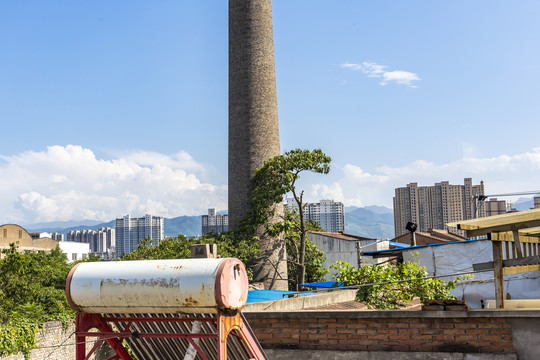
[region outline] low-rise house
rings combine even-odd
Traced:
[[[474,277],[458,283],[452,292],[457,298],[465,300],[471,308],[482,308],[486,301],[494,299],[495,289],[493,271],[480,272],[474,273],[473,264],[493,261],[493,254],[491,241],[486,239],[471,240],[422,245],[400,249],[395,249],[380,251],[363,252],[363,256],[376,259],[394,257],[401,261],[416,261],[427,270],[429,276],[437,276],[470,272]],[[506,297],[510,299],[535,299],[540,298],[540,271],[505,275],[505,281]],[[446,281],[453,280],[455,276],[441,278]]]
[[[14,224],[6,224],[0,226],[0,250],[9,248],[11,243],[13,243],[17,246],[19,251],[30,251],[34,252],[39,251],[44,251],[48,252],[59,246],[62,251],[67,255],[68,261],[82,260],[87,257],[90,250],[88,243],[82,243],[67,241],[60,241],[41,236],[39,233],[29,233],[21,226]]]
[[[422,232],[415,232],[416,245],[421,245],[436,244],[449,242],[462,241],[467,239],[463,236],[447,231],[449,230],[428,229],[428,233]],[[392,241],[394,242],[411,245],[411,237],[410,233],[406,233],[396,237]]]
[[[24,228],[19,225],[13,224],[5,224],[0,226],[0,249],[4,249],[8,248],[12,242],[18,246],[19,251],[49,251],[56,248],[59,242],[50,238],[38,237],[33,238]]]

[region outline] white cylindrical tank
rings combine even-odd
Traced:
[[[74,310],[87,313],[215,313],[219,310],[234,310],[241,309],[247,300],[248,280],[245,267],[241,261],[235,258],[224,258],[222,259],[183,259],[128,261],[96,262],[79,263],[70,271],[66,283],[66,293],[69,304]]]

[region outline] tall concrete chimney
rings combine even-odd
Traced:
[[[238,222],[247,215],[252,187],[252,179],[257,168],[261,167],[266,160],[280,154],[279,132],[273,37],[271,0],[229,0],[229,117],[228,210],[229,228],[234,229]],[[282,238],[271,238],[259,232],[262,255],[254,271],[255,281],[264,281],[266,289],[287,289],[287,274],[285,244]],[[283,204],[277,204],[277,216],[283,213]]]

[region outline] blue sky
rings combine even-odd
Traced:
[[[207,207],[226,208],[227,160],[227,80],[228,76],[227,1],[94,1],[82,2],[50,1],[0,2],[0,118],[3,136],[0,145],[0,175],[2,179],[0,223],[87,219],[106,220],[129,213],[140,215],[147,212],[168,217],[205,213]],[[281,145],[283,151],[295,148],[321,148],[333,158],[333,170],[328,176],[307,175],[303,183],[309,202],[331,197],[348,205],[391,205],[394,188],[414,181],[427,186],[442,180],[463,184],[463,177],[472,177],[475,184],[484,179],[487,194],[536,190],[540,188],[540,68],[540,1],[371,1],[273,0],[275,50]]]

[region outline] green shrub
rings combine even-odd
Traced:
[[[0,355],[16,354],[20,351],[12,349],[28,349],[23,351],[27,358],[30,352],[29,348],[35,347],[35,335],[41,323],[54,320],[61,320],[65,327],[73,318],[75,313],[70,309],[65,296],[65,283],[67,275],[71,267],[67,260],[66,255],[58,248],[53,250],[49,253],[43,252],[18,252],[15,244],[10,244],[10,248],[2,250],[3,257],[0,261]]]
[[[460,280],[469,276],[458,277],[454,280],[446,282],[439,279],[421,279],[429,276],[424,266],[420,267],[417,262],[408,262],[396,265],[389,264],[381,265],[364,265],[357,269],[346,262],[340,261],[330,266],[338,271],[334,276],[334,280],[347,286],[356,285],[379,284],[359,287],[356,300],[366,302],[368,306],[372,308],[389,309],[398,308],[400,302],[410,302],[413,298],[418,297],[423,301],[429,299],[447,300],[456,298],[450,292]],[[403,281],[411,279],[420,279],[421,280]]]

